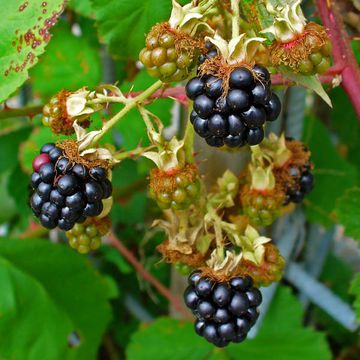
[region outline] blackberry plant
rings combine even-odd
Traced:
[[[0,71],[0,101],[5,101],[0,110],[1,159],[0,164],[0,228],[5,240],[0,240],[0,338],[0,358],[9,359],[181,358],[248,358],[250,353],[261,357],[335,359],[356,358],[356,340],[344,329],[356,330],[355,313],[330,289],[338,283],[348,286],[350,270],[330,253],[333,223],[341,224],[347,236],[358,237],[359,198],[357,149],[360,79],[356,56],[357,12],[355,2],[315,1],[316,5],[306,2],[307,14],[317,15],[309,21],[302,12],[300,0],[275,1],[195,0],[180,4],[175,1],[45,1],[3,2],[3,11]],[[316,309],[303,315],[298,298],[313,302],[342,325],[341,329],[332,325]],[[303,328],[307,322],[326,331],[327,337]],[[146,327],[135,327],[150,314],[153,319]],[[155,289],[171,303],[171,312],[163,299],[156,299]],[[163,317],[169,312],[185,318],[180,321]],[[352,292],[358,296],[359,279],[355,279]],[[281,281],[285,271],[285,281],[267,290],[262,288]],[[341,88],[348,94],[355,113],[341,92]],[[331,113],[321,102],[334,103]],[[316,277],[319,273],[328,286],[324,287]],[[352,264],[357,253],[351,243]],[[51,27],[59,20],[51,40]],[[243,344],[249,334],[255,339]],[[173,265],[172,275],[165,263]]]

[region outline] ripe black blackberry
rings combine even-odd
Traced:
[[[188,278],[188,286],[184,294],[184,300],[187,307],[193,312],[197,319],[195,322],[195,330],[198,335],[202,336],[208,341],[219,347],[223,347],[227,345],[231,342],[238,343],[246,339],[247,334],[258,318],[258,313],[257,308],[261,303],[262,299],[261,292],[254,286],[251,277],[235,277],[227,282],[216,282],[207,277],[203,277],[200,271],[194,271]]]
[[[90,168],[82,164],[73,162],[64,154],[63,150],[51,143],[47,143],[41,148],[40,153],[33,161],[33,168],[34,172],[31,177],[31,192],[30,205],[35,216],[39,219],[41,224],[48,229],[52,229],[58,227],[62,230],[68,231],[77,223],[81,223],[85,221],[87,217],[94,217],[100,215],[103,209],[102,200],[111,196],[112,192],[112,184],[107,178],[107,170],[100,166]]]
[[[313,190],[314,184],[314,178],[312,172],[311,174],[311,169],[310,165],[303,170],[302,170],[294,166],[290,167],[289,170],[290,175],[295,178],[295,183],[287,187],[286,190],[285,204],[292,202],[297,204],[302,202],[305,196],[309,194]]]
[[[186,93],[189,98],[194,101],[194,108],[191,114],[190,119],[196,132],[211,146],[219,147],[226,145],[230,147],[241,147],[246,144],[255,145],[259,144],[264,138],[264,131],[263,126],[266,121],[274,121],[279,116],[281,109],[281,103],[276,94],[272,92],[270,87],[271,83],[269,71],[264,67],[256,64],[251,70],[243,66],[233,69],[230,74],[227,95],[224,94],[224,84],[221,78],[210,75],[198,76],[191,79],[186,86]]]

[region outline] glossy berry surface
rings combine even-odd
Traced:
[[[188,278],[188,286],[184,294],[184,301],[187,307],[192,311],[196,318],[194,327],[195,331],[198,335],[203,337],[208,341],[218,347],[223,347],[232,342],[238,343],[246,339],[247,334],[256,321],[258,314],[257,308],[261,303],[262,299],[261,292],[254,286],[251,277],[235,277],[226,282],[217,282],[206,277],[203,277],[200,271],[193,271]]]
[[[43,226],[49,229],[58,228],[65,231],[72,229],[77,222],[82,222],[88,217],[99,216],[103,209],[102,200],[111,196],[112,190],[111,182],[107,178],[107,172],[106,168],[96,167],[88,170],[84,165],[72,163],[63,153],[62,149],[57,147],[52,143],[42,145],[41,154],[36,157],[33,162],[34,173],[32,174],[30,186],[31,190],[30,205],[34,214],[40,221]]]
[[[291,202],[296,203],[296,204],[301,203],[305,196],[309,194],[312,190],[314,186],[314,178],[309,168],[299,174],[296,178],[295,184],[293,186],[289,186],[286,190],[286,198],[285,203],[287,204]]]
[[[198,76],[189,80],[185,88],[187,97],[194,101],[191,121],[197,134],[206,140],[207,144],[214,147],[221,147],[225,145],[231,148],[238,148],[247,144],[251,146],[259,144],[264,139],[264,132],[263,127],[266,121],[275,121],[281,111],[281,103],[276,94],[272,93],[270,75],[267,69],[260,65],[255,65],[252,70],[245,67],[234,68],[229,76],[229,89],[225,95],[223,88],[223,80],[212,75]]]

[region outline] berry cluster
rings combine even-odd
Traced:
[[[58,134],[70,135],[74,133],[73,122],[74,124],[74,118],[72,118],[68,115],[66,105],[66,100],[70,93],[69,91],[63,90],[58,93],[59,94],[54,95],[44,107],[43,110],[43,116],[42,121],[43,125],[49,127],[53,133]],[[83,128],[87,128],[90,124],[87,114],[82,117],[76,118]]]
[[[140,60],[151,76],[158,78],[164,82],[172,82],[181,81],[187,78],[194,59],[188,51],[184,50],[178,52],[175,46],[176,40],[175,32],[170,30],[166,31],[163,31],[159,34],[155,29],[150,32],[146,39],[146,47],[142,49],[139,55]]]
[[[200,271],[195,271],[189,276],[188,281],[189,285],[185,291],[184,296],[185,303],[192,311],[197,318],[195,325],[195,330],[198,335],[202,336],[208,341],[219,347],[223,347],[232,342],[238,343],[245,339],[250,329],[255,323],[258,317],[257,307],[261,304],[262,298],[260,291],[253,286],[253,280],[249,277],[234,277],[228,282],[215,282],[208,278],[202,276]]]
[[[299,72],[305,75],[323,74],[328,70],[331,64],[331,53],[332,49],[331,42],[327,41],[318,51],[314,52],[309,55],[308,59],[302,60],[299,65]]]
[[[70,246],[75,249],[80,253],[84,254],[89,252],[91,250],[95,250],[99,248],[101,244],[101,239],[102,235],[99,230],[95,224],[89,223],[91,224],[75,224],[72,229],[66,232],[66,235],[69,241]]]
[[[40,153],[33,161],[33,173],[31,177],[31,181],[32,195],[30,200],[30,204],[34,214],[38,217],[42,225],[50,230],[57,226],[61,229],[66,231],[71,229],[77,223],[81,223],[85,221],[87,217],[94,217],[100,215],[103,209],[103,205],[102,200],[111,196],[112,192],[112,184],[107,178],[107,171],[105,168],[98,166],[91,168],[79,163],[75,163],[65,156],[63,150],[51,143],[42,146]]]
[[[299,203],[303,200],[305,196],[311,192],[314,186],[314,178],[311,172],[310,166],[302,170],[295,166],[291,166],[288,171],[291,176],[295,179],[295,183],[291,186],[291,185],[286,188],[285,205],[291,202],[295,203]]]
[[[244,213],[248,216],[251,224],[258,226],[269,226],[275,221],[279,214],[279,210],[282,204],[283,203],[278,201],[279,195],[274,191],[267,192],[250,191],[250,193],[246,192],[241,192],[241,199]],[[280,198],[283,200],[283,197]]]
[[[223,80],[217,76],[208,75],[195,77],[186,84],[186,95],[194,101],[194,109],[191,114],[190,118],[195,130],[210,146],[219,147],[226,145],[230,147],[241,147],[246,144],[253,145],[259,144],[264,138],[263,124],[267,121],[274,121],[281,112],[281,103],[276,94],[272,92],[270,87],[271,83],[269,71],[264,67],[256,64],[251,70],[241,66],[232,70],[229,76],[229,89],[226,95],[224,91]]]
[[[194,168],[190,166],[185,166],[185,168],[179,171],[165,171],[158,169],[153,169],[150,174],[150,195],[157,203],[161,209],[167,209],[171,208],[175,210],[182,210],[188,208],[198,197],[200,193],[200,181],[197,176],[197,172],[194,172]]]

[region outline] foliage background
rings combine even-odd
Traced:
[[[191,322],[169,318],[168,302],[143,280],[117,250],[106,244],[97,253],[82,256],[72,251],[61,233],[47,232],[34,226],[27,202],[28,177],[31,172],[31,161],[42,143],[59,140],[42,126],[40,116],[7,117],[6,108],[0,115],[0,359],[50,359],[175,359],[230,359],[295,360],[360,359],[358,339],[313,305],[304,312],[294,289],[284,284],[279,289],[257,337],[240,345],[231,345],[225,350],[216,349],[193,333]],[[0,96],[3,101],[11,95],[6,105],[13,107],[38,107],[61,89],[75,90],[83,86],[94,87],[99,83],[119,81],[123,90],[141,91],[153,82],[147,74],[136,66],[138,52],[143,46],[145,33],[157,22],[168,18],[171,6],[170,0],[72,0],[51,31],[53,37],[48,45],[43,44],[35,50],[36,56],[41,55],[34,66],[6,77],[3,71],[12,56],[17,63],[23,61],[22,55],[5,45],[8,38],[17,28],[26,29],[35,25],[37,16],[24,17],[18,9],[24,2],[0,0],[2,14],[16,14],[17,21],[3,18],[1,29]],[[312,150],[317,187],[305,203],[304,210],[308,221],[328,228],[337,223],[344,225],[346,234],[360,240],[360,202],[359,173],[360,125],[341,87],[329,91],[335,108],[332,112],[314,95],[308,93],[305,111],[303,140]],[[163,239],[163,234],[149,229],[150,222],[159,213],[155,205],[146,196],[147,175],[151,165],[146,159],[126,160],[114,171],[115,205],[111,214],[116,235],[140,260],[143,266],[166,286],[170,286],[170,267],[162,262],[154,247]],[[321,277],[330,288],[349,303],[354,302],[360,318],[360,276],[355,277],[349,294],[350,284],[360,266],[358,261],[349,265],[346,258],[330,254]],[[127,116],[103,142],[113,142],[118,149],[130,149],[147,141],[145,128],[139,115],[134,111]],[[174,101],[162,99],[151,105],[151,109],[169,126]],[[289,124],[295,115],[289,105],[282,123]],[[58,10],[62,0],[49,1],[49,13]],[[26,11],[32,11],[43,2],[33,0]],[[359,44],[354,40],[353,47],[359,59]],[[102,123],[99,116],[92,126],[97,129]],[[305,4],[310,9],[314,6],[310,2]],[[109,113],[117,110],[114,106]]]

